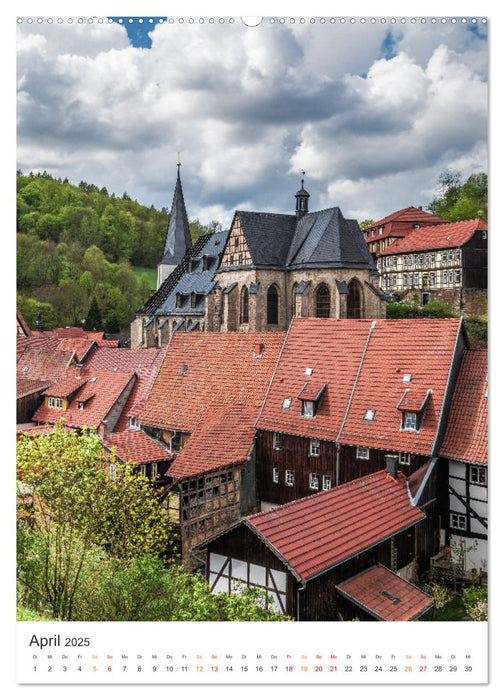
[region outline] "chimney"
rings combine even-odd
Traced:
[[[398,454],[389,454],[385,455],[385,459],[386,467],[387,472],[395,479],[397,478],[398,468]]]

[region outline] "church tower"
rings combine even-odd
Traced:
[[[304,177],[301,181],[301,189],[297,191],[295,196],[296,200],[296,208],[295,212],[298,220],[302,218],[308,211],[308,200],[310,196],[308,192],[304,188]],[[302,171],[303,176],[306,174]]]
[[[171,210],[162,259],[158,266],[157,281],[157,288],[159,289],[163,282],[181,261],[186,251],[192,244],[191,240],[188,220],[180,177],[180,157],[177,166],[177,177]]]

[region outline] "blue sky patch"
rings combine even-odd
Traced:
[[[152,44],[150,33],[160,21],[166,21],[168,17],[110,17],[113,21],[125,26],[130,43],[135,47],[140,48],[151,48]]]

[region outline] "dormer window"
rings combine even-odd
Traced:
[[[411,412],[405,412],[403,416],[403,430],[417,431],[418,417],[417,413]]]
[[[49,397],[48,402],[48,406],[51,408],[63,409],[63,399],[61,398]]]
[[[310,417],[310,418],[314,417],[314,401],[304,400],[302,402],[301,415],[305,417]]]
[[[129,421],[129,427],[132,429],[140,430],[140,425],[137,417],[130,416]]]
[[[83,410],[85,406],[85,403],[81,401],[82,402],[78,402],[78,408],[79,410]]]
[[[430,389],[425,392],[407,388],[404,393],[397,407],[402,413],[401,429],[405,431],[419,431],[422,425],[426,409],[432,393]]]

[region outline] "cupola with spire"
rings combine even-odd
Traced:
[[[303,177],[301,180],[301,189],[297,191],[295,196],[296,200],[296,209],[295,211],[297,219],[301,219],[308,211],[308,200],[310,196],[308,192],[304,188],[304,178],[305,172],[303,169],[302,173]]]
[[[187,214],[185,204],[180,175],[180,170],[181,164],[179,155],[177,166],[177,178],[175,187],[167,232],[161,261],[158,266],[157,287],[159,288],[163,282],[181,261],[188,248],[192,245]]]

